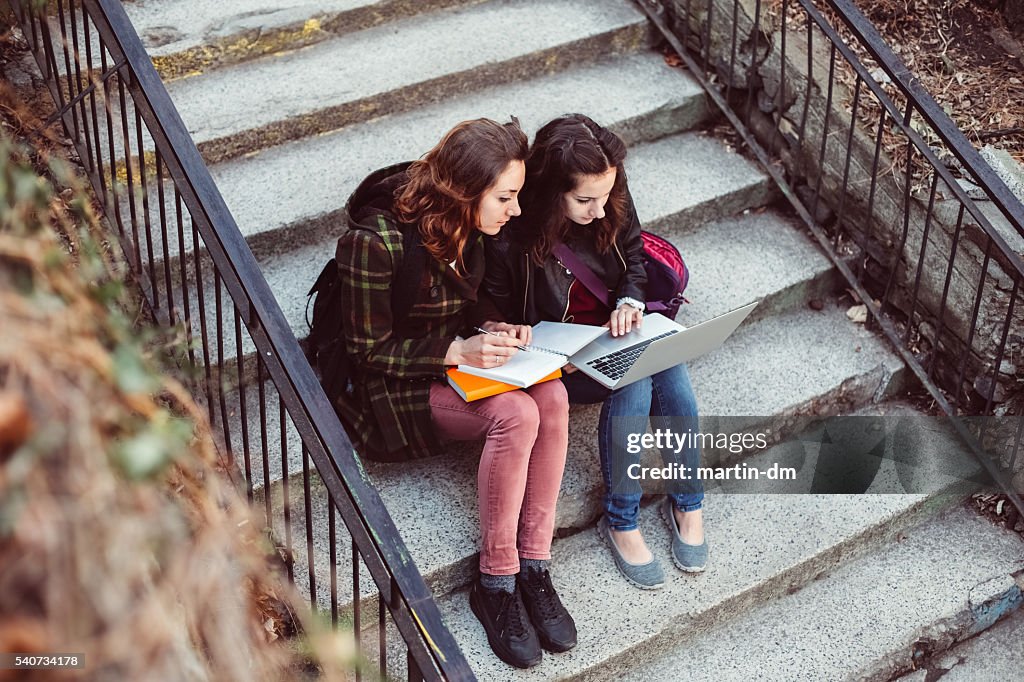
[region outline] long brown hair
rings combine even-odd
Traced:
[[[627,149],[621,138],[584,115],[576,113],[564,115],[549,122],[538,131],[526,163],[526,180],[520,199],[523,215],[518,221],[526,232],[532,258],[538,265],[544,261],[556,244],[564,240],[571,226],[571,221],[566,217],[563,201],[564,194],[573,190],[583,176],[600,175],[615,167],[616,178],[605,208],[605,217],[594,222],[597,249],[602,253],[607,253],[626,220],[626,176],[623,164]]]
[[[395,206],[399,220],[418,225],[424,247],[434,258],[446,262],[454,261],[458,272],[465,273],[463,257],[466,244],[477,229],[479,221],[478,211],[481,198],[513,161],[525,161],[528,153],[528,140],[516,119],[504,124],[482,118],[461,122],[451,129],[437,145],[409,167],[409,182],[398,190]]]

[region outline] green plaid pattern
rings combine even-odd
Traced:
[[[430,258],[415,300],[402,330],[393,329],[390,292],[403,258],[403,235],[390,216],[378,215],[340,237],[336,254],[342,285],[344,342],[353,366],[353,393],[340,396],[336,407],[359,451],[372,459],[394,461],[438,454],[440,447],[433,430],[428,397],[432,382],[445,380],[443,360],[452,340],[465,330],[467,313],[475,308],[464,291],[460,291],[446,265]],[[482,270],[482,253],[473,262]]]

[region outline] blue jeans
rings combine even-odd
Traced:
[[[624,471],[630,464],[639,463],[641,453],[631,454],[622,445],[614,449],[613,432],[613,419],[620,429],[624,422],[628,423],[629,430],[642,433],[646,429],[647,417],[693,417],[686,422],[696,424],[697,404],[686,367],[681,364],[614,391],[610,390],[578,371],[563,377],[571,404],[589,404],[603,402],[599,419],[598,440],[603,479],[605,484],[604,509],[610,528],[621,531],[636,529],[641,497],[639,486],[633,491],[614,490],[612,480],[613,456],[624,461],[614,463],[617,471]],[[699,482],[687,483],[687,491],[670,493],[676,508],[682,511],[693,511],[702,508],[703,488]],[[661,452],[664,463],[677,462],[694,472],[699,465],[700,453],[697,447],[687,447],[677,455],[674,449],[664,447]]]

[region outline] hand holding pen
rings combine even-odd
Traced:
[[[479,333],[466,339],[456,339],[450,346],[445,358],[445,365],[458,365],[463,364],[483,368],[492,368],[501,366],[519,351],[516,337],[507,334],[476,328]]]
[[[467,339],[457,339],[451,344],[445,357],[445,365],[457,365],[464,364],[484,368],[492,368],[501,366],[520,350],[530,350],[519,341],[527,343],[532,339],[532,328],[527,325],[511,325],[504,323],[487,322],[490,329],[475,327],[478,334]]]
[[[529,325],[515,325],[502,322],[488,322],[484,323],[488,328],[476,327],[475,330],[482,333],[494,336],[510,336],[515,338],[519,343],[518,350],[529,350],[528,346],[532,341],[532,327]]]

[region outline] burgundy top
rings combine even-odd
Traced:
[[[569,289],[569,303],[565,318],[566,322],[599,326],[609,322],[611,309],[590,292],[578,279],[574,279]]]

